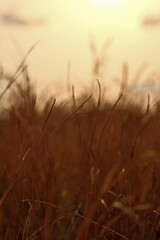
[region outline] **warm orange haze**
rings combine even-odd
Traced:
[[[1,0],[0,17],[0,167],[0,240],[121,240],[160,240],[160,150],[160,102],[159,97],[160,81],[160,52],[160,0],[27,0]]]
[[[117,6],[123,3],[125,0],[90,0],[90,2],[98,6],[103,6],[101,7],[110,6]]]
[[[113,79],[121,76],[122,64],[128,62],[130,70],[130,81],[140,65],[146,63],[148,66],[149,76],[152,71],[156,71],[156,75],[152,76],[155,84],[159,79],[157,72],[159,68],[159,43],[160,39],[159,26],[159,0],[115,0],[111,1],[107,0],[59,0],[35,1],[27,0],[18,1],[6,0],[1,3],[0,15],[1,36],[0,49],[1,55],[0,60],[5,69],[13,71],[29,48],[36,42],[40,40],[38,45],[28,59],[31,74],[37,83],[37,87],[41,90],[45,87],[52,87],[56,84],[58,94],[66,88],[67,67],[70,63],[70,76],[71,84],[77,85],[82,82],[86,84],[90,83],[91,74],[93,62],[93,58],[105,56],[105,63],[99,77],[101,81],[106,81],[111,84],[116,88],[118,88]],[[93,56],[90,48],[91,42],[95,42],[97,49]],[[111,39],[108,49],[103,47],[105,44],[106,39]],[[152,84],[148,82],[150,88]]]

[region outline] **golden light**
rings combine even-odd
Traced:
[[[96,5],[99,6],[105,6],[103,7],[107,6],[105,7],[110,6],[116,6],[121,4],[125,2],[127,0],[90,0],[91,3]]]

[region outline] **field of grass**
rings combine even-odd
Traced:
[[[0,114],[0,240],[42,240],[114,240],[118,239],[143,240],[160,240],[159,234],[160,218],[160,181],[159,177],[160,169],[160,110],[158,100],[153,109],[150,108],[149,95],[146,103],[146,108],[142,108],[133,102],[128,102],[122,90],[113,104],[102,100],[102,90],[100,84],[97,80],[97,88],[99,93],[97,99],[86,94],[77,100],[72,88],[72,98],[69,103],[58,103],[53,99],[46,102],[40,111],[37,105],[36,97],[26,70],[22,66],[23,81],[19,84],[12,79],[6,90],[10,91],[9,96],[10,103]],[[1,94],[1,103],[7,91]]]

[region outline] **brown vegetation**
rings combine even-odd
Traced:
[[[13,102],[5,113],[1,111],[0,120],[0,210],[0,239],[11,240],[11,239],[24,240],[44,239],[49,240],[54,239],[75,240],[112,240],[116,239],[147,240],[158,239],[160,210],[159,212],[160,186],[159,176],[160,168],[160,158],[159,154],[160,144],[160,112],[158,102],[152,112],[149,105],[149,96],[146,109],[141,108],[133,103],[128,104],[122,92],[114,103],[101,102],[101,87],[98,81],[99,96],[97,100],[90,96],[83,96],[78,102],[74,94],[74,89],[72,89],[72,102],[68,107],[53,100],[47,102],[41,111],[37,109],[36,96],[30,82],[26,68],[21,66],[24,74],[24,84],[16,84],[13,80],[8,88],[14,83],[14,90],[10,90]]]

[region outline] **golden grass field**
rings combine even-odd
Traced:
[[[146,99],[146,108],[132,102],[128,102],[122,88],[115,102],[110,103],[102,99],[102,90],[99,81],[97,81],[98,98],[85,94],[77,100],[72,87],[72,98],[68,104],[55,102],[54,98],[45,102],[43,109],[39,110],[36,100],[36,96],[28,75],[26,67],[22,64],[16,73],[21,72],[23,81],[17,84],[15,76],[10,79],[9,84],[0,97],[1,103],[5,94],[9,91],[9,99],[13,99],[0,114],[0,240],[42,240],[114,240],[118,239],[143,240],[160,240],[159,234],[160,218],[160,180],[159,176],[160,170],[160,106],[158,100],[154,105],[154,110],[150,106],[150,98]]]

